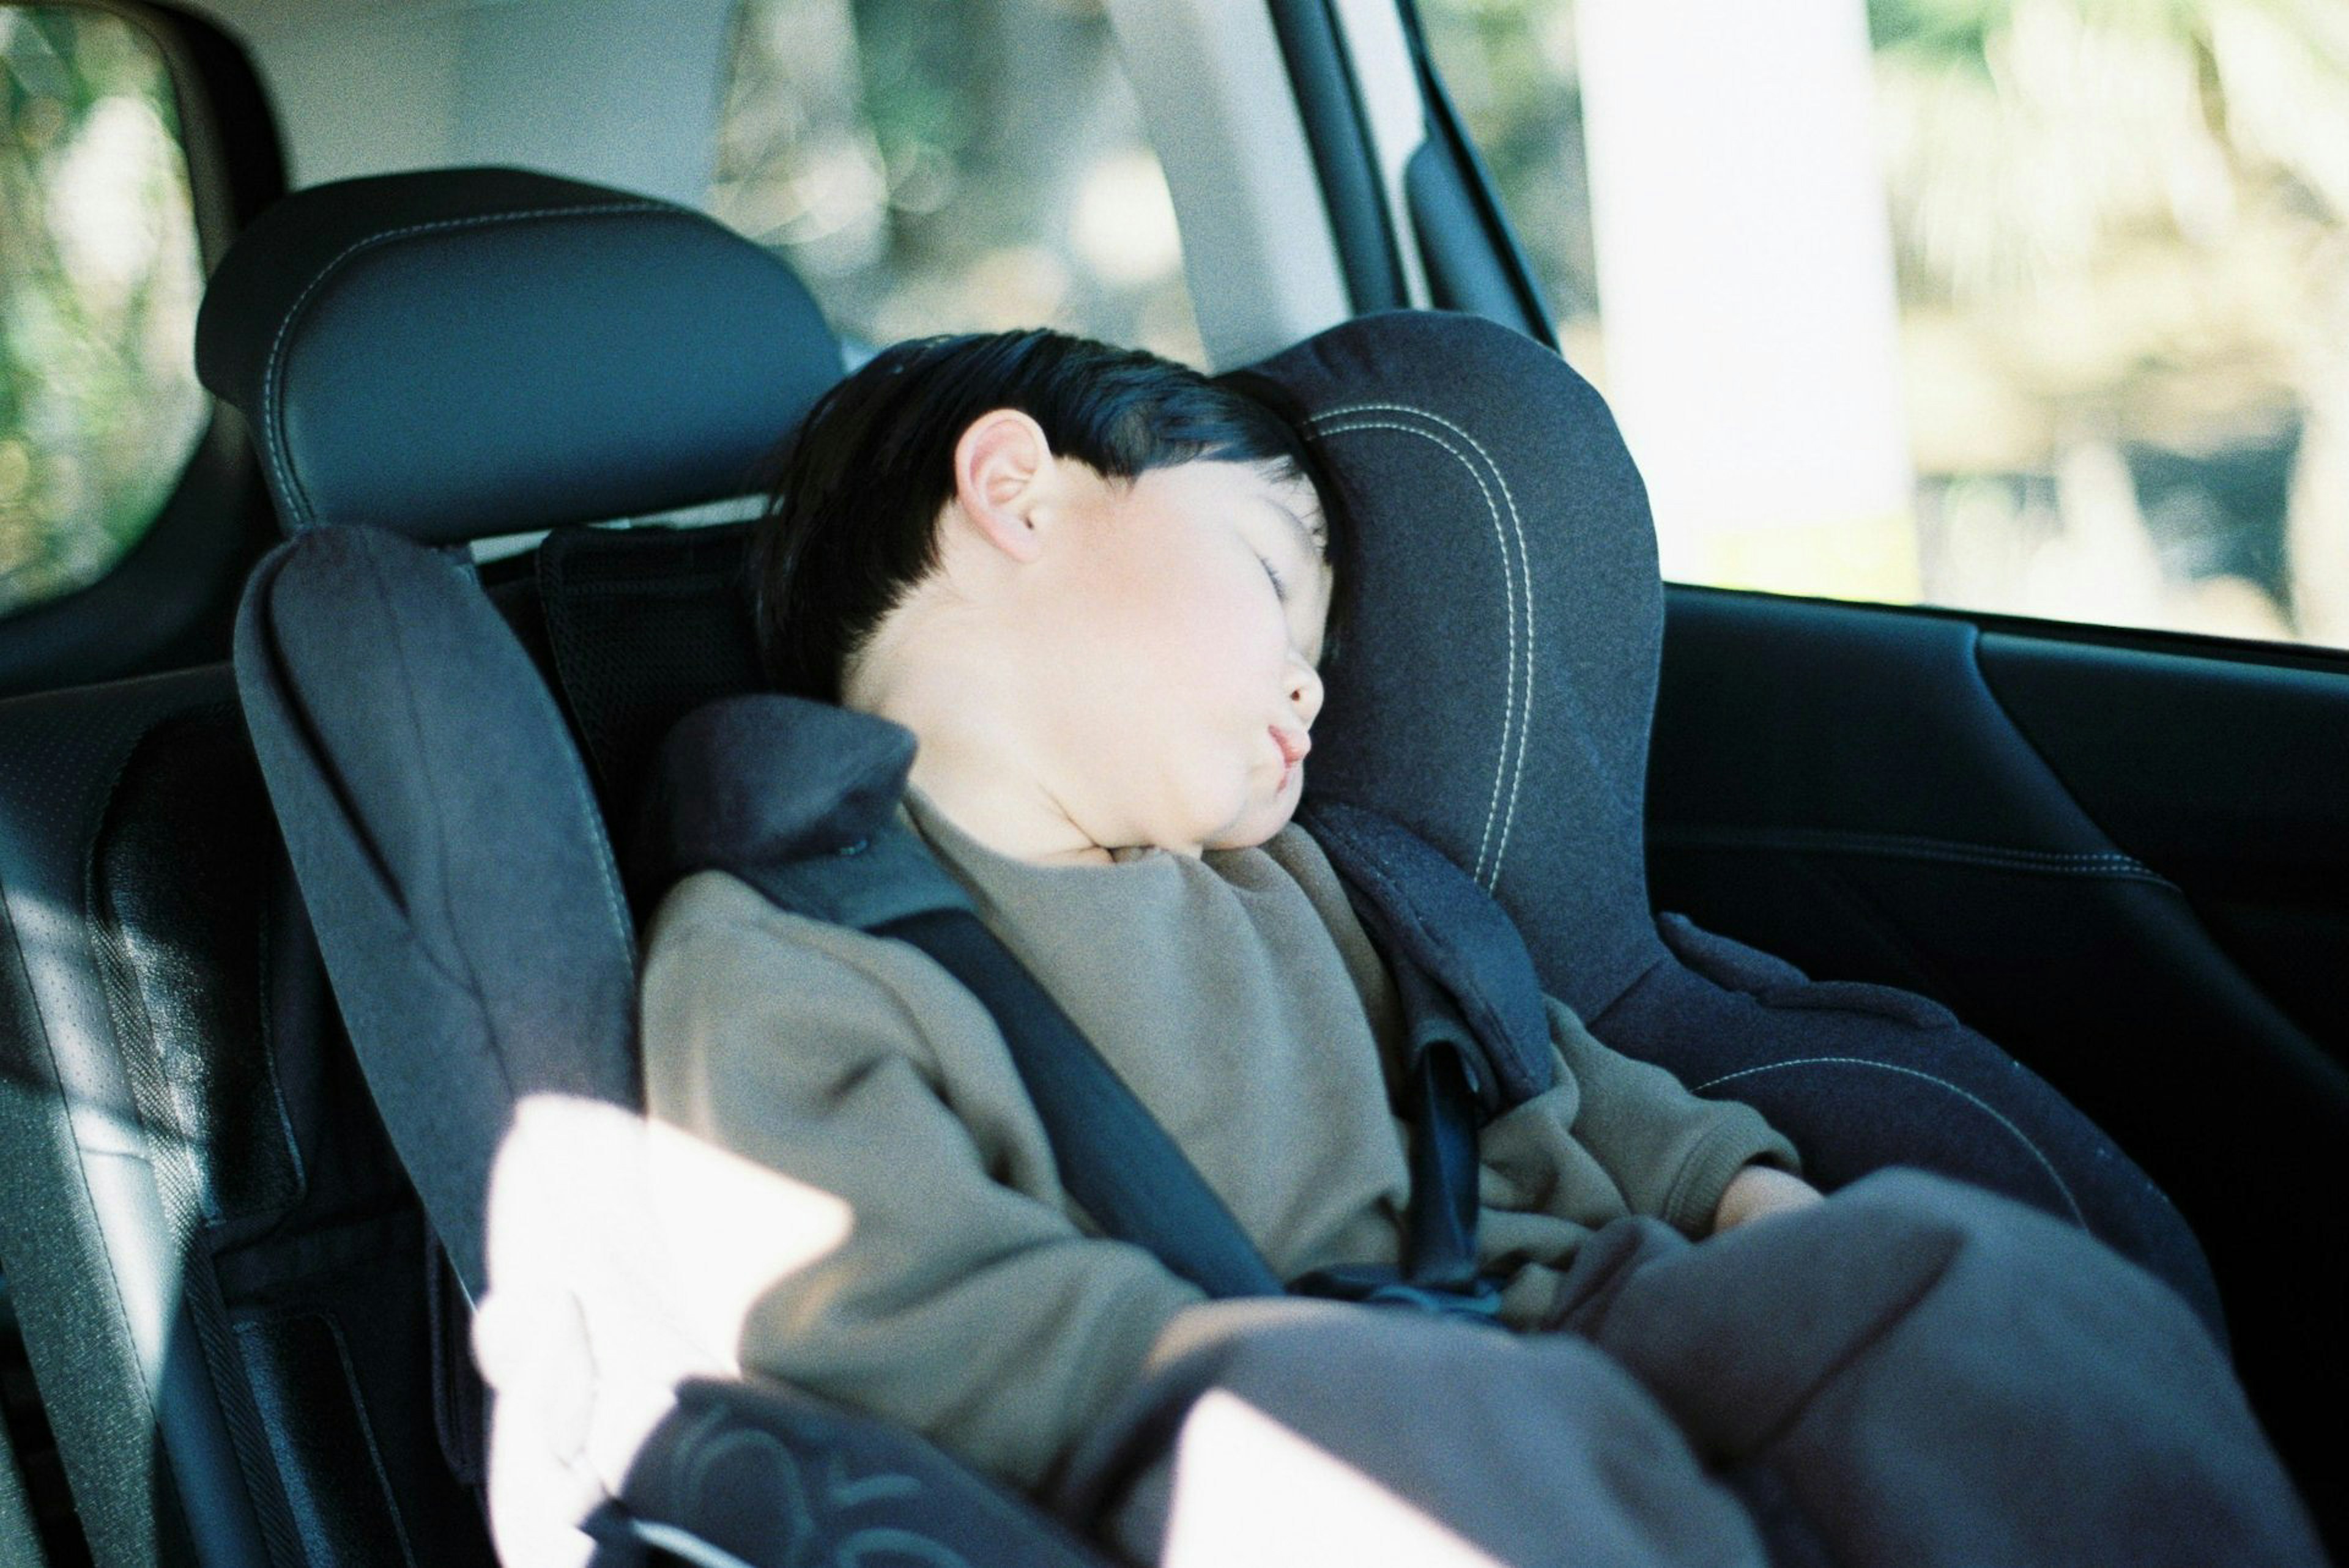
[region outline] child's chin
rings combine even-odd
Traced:
[[[1210,850],[1236,850],[1259,847],[1278,834],[1292,819],[1296,802],[1293,799],[1284,796],[1276,802],[1250,814],[1208,842],[1205,847]]]

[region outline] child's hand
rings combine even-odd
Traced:
[[[1739,1171],[1723,1192],[1715,1211],[1713,1231],[1716,1234],[1768,1214],[1806,1207],[1823,1201],[1823,1194],[1800,1178],[1766,1165],[1749,1164]]]

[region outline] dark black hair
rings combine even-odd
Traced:
[[[755,524],[746,569],[755,630],[766,676],[782,690],[838,702],[844,669],[890,611],[938,564],[937,517],[954,492],[953,452],[963,432],[984,413],[1009,407],[1034,418],[1056,455],[1081,461],[1106,478],[1129,481],[1152,469],[1202,459],[1261,465],[1315,484],[1336,559],[1331,499],[1295,428],[1259,399],[1157,356],[1041,330],[916,340],[886,349],[827,392],[770,458],[767,508]]]

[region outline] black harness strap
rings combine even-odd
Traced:
[[[1411,1192],[1401,1265],[1346,1265],[1316,1271],[1292,1283],[1295,1293],[1426,1311],[1497,1323],[1498,1289],[1479,1272],[1476,1238],[1480,1200],[1479,1125],[1483,1119],[1466,1030],[1443,994],[1418,969],[1391,961],[1412,1043],[1402,1099],[1412,1130],[1410,1150]]]
[[[1479,1205],[1478,1129],[1495,1115],[1549,1089],[1557,1079],[1545,996],[1520,934],[1489,892],[1425,840],[1386,817],[1332,800],[1315,800],[1299,817],[1340,874],[1355,911],[1395,979],[1407,1035],[1403,1110],[1412,1126],[1412,1193],[1401,1268],[1354,1266],[1321,1271],[1291,1285],[1307,1292],[1497,1322],[1498,1288],[1479,1272],[1475,1240]]]
[[[1065,1190],[1106,1234],[1143,1247],[1214,1297],[1282,1295],[1283,1285],[1225,1204],[1132,1090],[1042,987],[978,919],[964,892],[895,815],[914,754],[911,734],[872,717],[771,693],[719,700],[683,719],[661,751],[639,840],[644,886],[661,886],[699,868],[724,869],[785,910],[908,943],[937,962],[988,1009],[1042,1122]],[[1489,896],[1423,841],[1381,817],[1337,805],[1318,810],[1313,823],[1370,933],[1396,975],[1410,1038],[1402,1107],[1412,1121],[1412,1194],[1402,1264],[1320,1269],[1287,1287],[1293,1292],[1495,1320],[1498,1290],[1477,1273],[1478,1128],[1494,1114],[1548,1088],[1555,1075],[1541,995],[1521,940]]]
[[[982,1001],[997,1022],[1022,1081],[1046,1129],[1064,1188],[1106,1233],[1146,1246],[1171,1270],[1216,1297],[1279,1295],[1282,1285],[1225,1204],[1131,1089],[1018,960],[968,911],[940,910],[905,917],[872,928],[872,934],[905,940],[936,961]]]
[[[639,842],[648,885],[663,885],[697,869],[716,868],[740,878],[781,909],[909,943],[932,958],[978,997],[994,1019],[1045,1130],[1064,1189],[1107,1235],[1140,1245],[1214,1297],[1281,1295],[1281,1284],[1230,1212],[1122,1078],[1023,966],[980,922],[963,891],[895,816],[914,753],[911,734],[878,718],[780,695],[763,694],[713,702],[681,720],[660,752]]]

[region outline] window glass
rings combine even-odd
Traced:
[[[1195,365],[1206,360],[1183,275],[1174,210],[1100,5],[1081,0],[743,0],[737,19],[710,205],[719,218],[784,255],[805,279],[837,331],[868,347],[926,334],[1045,325],[1145,348]]]
[[[2181,0],[2148,6],[2095,0],[1808,0],[1786,6],[1735,6],[1682,0],[1418,0],[1433,49],[1559,314],[1568,355],[1609,394],[1651,486],[1666,573],[1683,581],[2349,646],[2349,14],[2333,0]]]
[[[0,616],[99,579],[146,531],[175,486],[205,422],[207,403],[193,376],[191,342],[202,272],[169,70],[150,39],[118,17],[94,10],[65,6],[0,6]]]

